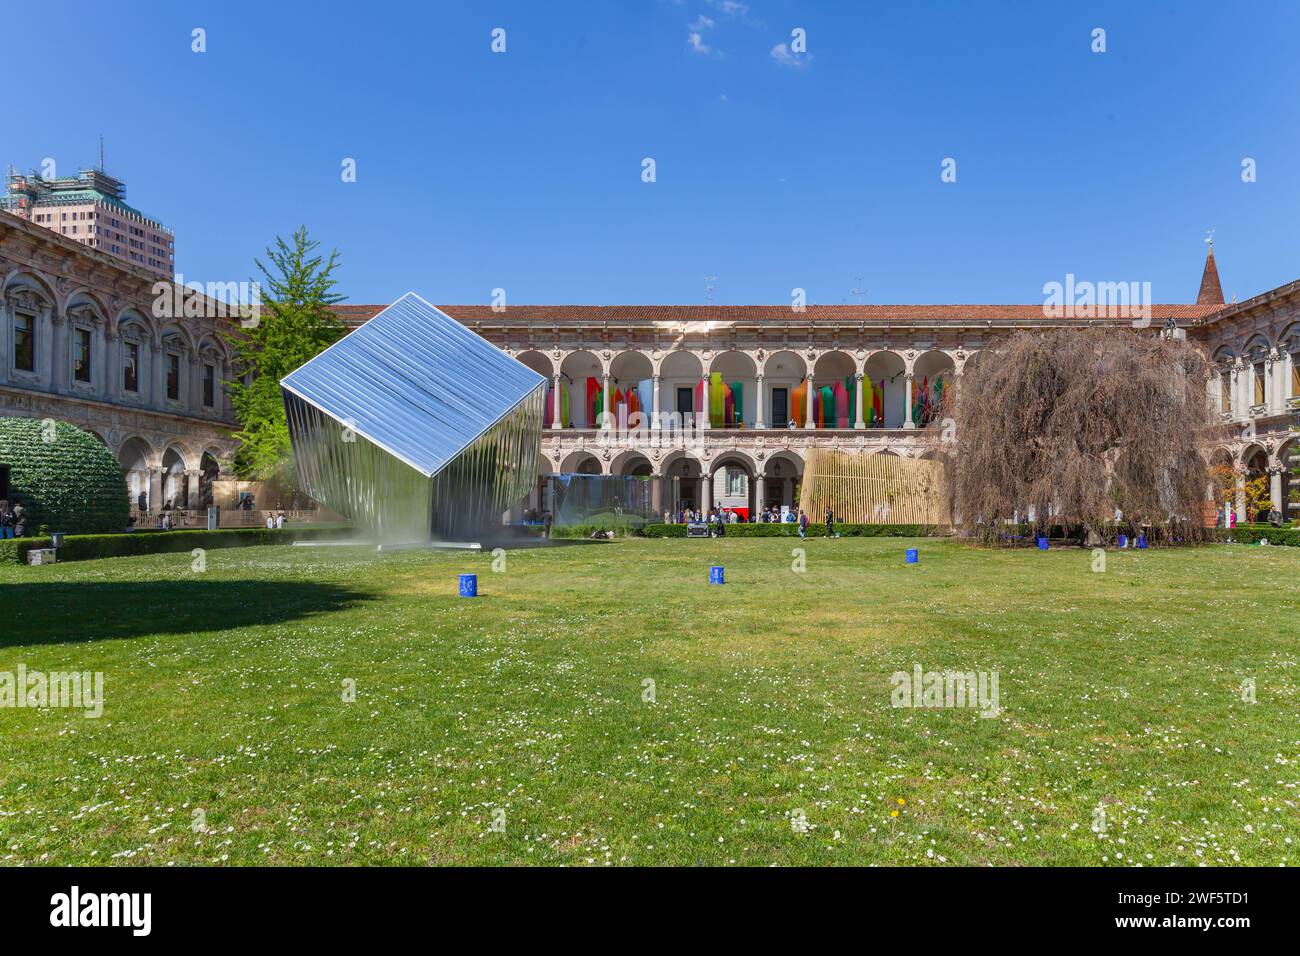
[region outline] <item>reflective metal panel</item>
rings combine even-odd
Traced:
[[[468,539],[500,525],[501,514],[528,492],[537,470],[547,381],[415,295],[408,295],[281,381],[287,419],[301,486],[313,498],[391,541],[423,541],[431,537]]]
[[[282,387],[307,401],[431,477],[547,380],[413,293],[409,293],[282,380]]]

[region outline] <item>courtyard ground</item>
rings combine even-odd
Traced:
[[[1300,549],[1236,545],[1109,554],[1102,573],[1087,550],[987,552],[940,540],[854,539],[807,541],[805,572],[793,571],[795,539],[635,540],[509,552],[498,574],[489,554],[271,547],[209,551],[201,573],[186,553],[0,570],[5,612],[0,671],[103,671],[106,702],[98,720],[69,709],[0,709],[0,863],[359,864],[1295,864],[1300,858]],[[891,674],[914,669],[998,672],[1000,712],[891,707]],[[481,598],[458,599],[456,574],[477,571]],[[712,563],[726,566],[727,585],[706,584]],[[904,548],[920,547],[921,563],[905,565]]]

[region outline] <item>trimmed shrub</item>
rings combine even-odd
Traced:
[[[212,549],[273,544],[289,544],[296,541],[317,539],[340,534],[337,528],[300,527],[279,529],[254,528],[224,529],[215,531],[199,530],[182,530],[158,533],[131,533],[76,535],[65,536],[56,556],[59,562],[160,553],[187,552],[195,548]],[[26,564],[28,550],[52,547],[51,539],[47,537],[0,540],[0,564]]]
[[[91,434],[66,422],[10,417],[0,419],[0,463],[10,467],[10,502],[23,505],[29,533],[65,532],[82,534],[122,531],[129,517],[128,495],[121,467],[104,445]]]
[[[910,524],[835,524],[835,532],[842,537],[906,537],[929,536],[947,534],[947,530],[930,526]],[[725,537],[798,537],[798,528],[796,523],[758,523],[726,524]],[[658,538],[686,538],[686,524],[656,524],[646,526],[642,532],[645,537]],[[826,529],[824,524],[811,523],[807,530],[808,537],[826,537]]]

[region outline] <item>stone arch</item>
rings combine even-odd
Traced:
[[[694,351],[687,349],[673,349],[659,361],[660,388],[660,413],[680,414],[683,420],[705,410],[697,406],[697,387],[704,375],[704,367],[701,357]]]
[[[736,418],[747,427],[754,427],[757,421],[758,401],[757,387],[758,365],[752,355],[740,350],[731,349],[716,353],[709,364],[710,381],[714,372],[721,376],[721,380],[729,389],[735,382],[741,385],[741,401]]]
[[[566,354],[561,363],[561,388],[566,390],[568,397],[569,416],[568,423],[574,428],[594,428],[598,425],[588,410],[588,379],[595,379],[597,390],[603,386],[604,365],[600,358],[593,352],[586,350],[579,350]]]
[[[761,462],[761,474],[763,478],[763,500],[755,502],[760,511],[766,506],[774,505],[779,509],[783,506],[797,511],[804,466],[804,461],[798,453],[791,450],[781,450],[770,455]]]
[[[582,474],[597,475],[606,473],[600,459],[590,451],[582,449],[570,452],[563,460],[559,472],[563,474]]]
[[[132,509],[148,511],[157,504],[154,500],[155,494],[150,481],[152,471],[158,460],[157,453],[147,440],[139,436],[129,436],[123,440],[116,453],[116,458],[123,471]]]
[[[189,469],[189,462],[186,450],[178,443],[171,443],[163,451],[160,462],[162,472],[161,481],[161,502],[164,507],[183,509],[188,508],[188,496],[189,488],[186,474]]]
[[[765,356],[760,369],[764,375],[763,392],[763,420],[766,426],[772,428],[788,428],[790,421],[803,418],[803,407],[795,408],[795,389],[806,379],[808,366],[803,354],[785,348]]]
[[[191,503],[191,507],[206,508],[212,506],[214,501],[213,484],[219,477],[221,472],[220,456],[210,449],[204,449],[199,456],[198,468],[199,474],[198,480],[199,502]]]
[[[918,427],[925,427],[940,416],[941,407],[947,404],[946,398],[948,391],[955,382],[956,366],[952,356],[940,349],[930,349],[919,355],[913,364],[914,392],[914,406],[919,409],[916,419]]]
[[[668,493],[663,496],[663,504],[669,507],[675,517],[679,516],[683,509],[698,510],[701,505],[702,477],[704,473],[702,462],[693,453],[679,449],[668,453],[659,463],[659,473],[665,483]]]
[[[892,350],[881,350],[871,353],[865,365],[865,373],[876,393],[880,395],[880,402],[883,419],[876,419],[874,427],[899,428],[903,426],[905,413],[906,365],[903,356]],[[869,397],[866,382],[864,382],[864,410],[873,408],[872,401]]]
[[[41,298],[47,308],[53,309],[59,301],[59,297],[52,283],[43,276],[29,269],[20,267],[11,271],[5,278],[3,285],[3,292],[5,296],[22,289],[28,289]]]
[[[550,356],[540,350],[530,349],[515,354],[513,358],[549,380],[553,377],[555,365]]]
[[[756,477],[758,472],[757,463],[748,453],[738,449],[729,449],[711,458],[708,464],[708,477],[710,484],[709,502],[711,507],[720,511],[726,509],[740,513],[747,522],[755,512]]]
[[[108,304],[99,293],[85,286],[79,286],[63,297],[63,311],[68,314],[80,306],[87,306],[94,312],[98,322],[105,322],[112,311]]]
[[[823,410],[820,420],[825,422],[824,427],[853,427],[855,417],[852,406],[855,399],[857,364],[850,354],[841,350],[830,350],[820,354],[813,364],[811,381],[817,392],[811,404],[815,413],[820,404],[824,404],[827,393],[823,389],[830,388],[831,405]],[[852,388],[844,416],[838,414],[837,386]],[[846,378],[850,380],[850,385],[845,385]]]
[[[647,477],[653,474],[654,467],[648,456],[643,452],[633,449],[622,451],[610,462],[609,471],[610,475]]]

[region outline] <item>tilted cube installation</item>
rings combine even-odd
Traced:
[[[536,479],[547,381],[414,293],[410,292],[280,381],[300,487],[317,501],[390,542],[469,541],[500,527],[502,514],[527,494]]]

